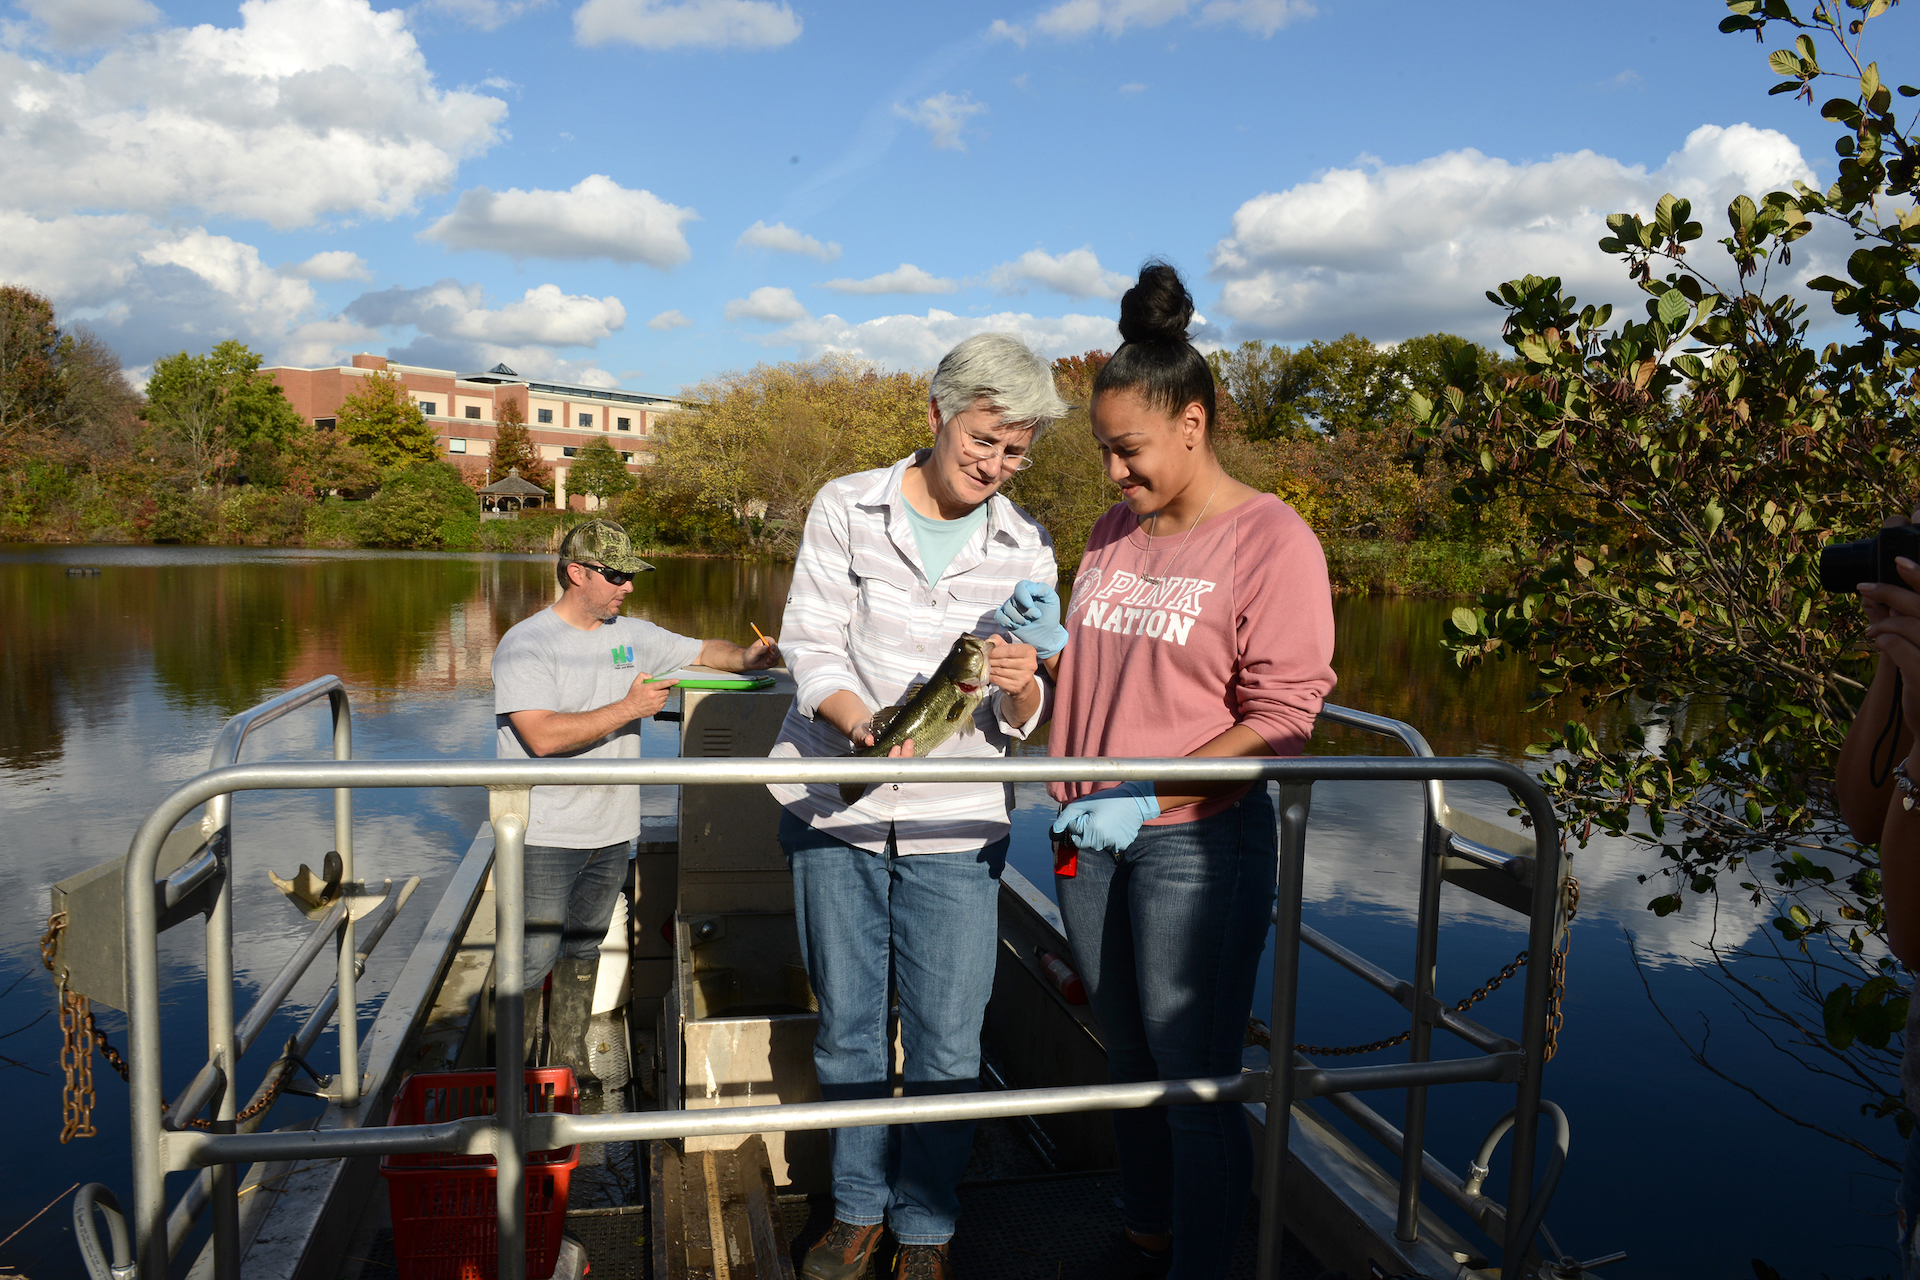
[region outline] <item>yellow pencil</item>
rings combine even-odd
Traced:
[[[754,630],[757,637],[764,643],[771,643],[765,635],[760,630],[756,625],[750,622],[750,627]]]

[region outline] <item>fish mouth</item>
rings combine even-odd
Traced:
[[[955,688],[964,695],[971,695],[979,691],[982,686],[983,681],[963,681],[955,681]]]

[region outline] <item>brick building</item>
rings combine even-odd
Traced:
[[[554,471],[556,502],[578,508],[593,501],[584,495],[569,495],[566,484],[571,459],[597,434],[605,435],[633,473],[655,461],[649,445],[663,416],[682,406],[670,397],[527,379],[502,364],[487,372],[460,376],[453,371],[391,363],[382,356],[359,354],[349,366],[318,368],[272,367],[264,370],[275,378],[296,411],[319,428],[331,428],[343,402],[374,371],[383,370],[398,377],[409,395],[439,434],[439,445],[450,462],[476,469],[483,468],[494,443],[498,410],[508,399],[518,400],[531,440]]]

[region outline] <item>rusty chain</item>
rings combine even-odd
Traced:
[[[59,935],[67,923],[66,912],[52,914],[40,943],[43,965],[57,976],[62,1037],[61,1061],[64,1074],[62,1144],[75,1138],[97,1136],[90,1116],[95,1102],[91,1052],[82,1046],[88,1039],[123,1081],[130,1082],[130,1066],[95,1020],[86,996],[68,989],[65,973],[55,969],[54,957]],[[284,1059],[275,1065],[277,1069],[266,1092],[235,1115],[235,1125],[249,1121],[270,1109],[283,1091],[296,1065],[291,1038]],[[213,1122],[196,1116],[185,1123],[201,1130],[210,1130]],[[163,1113],[171,1104],[163,1099],[161,1106]]]
[[[1549,961],[1550,989],[1543,1061],[1550,1062],[1556,1054],[1558,1034],[1564,1025],[1563,1001],[1567,958],[1571,937],[1571,928],[1565,930]],[[1352,1046],[1323,1046],[1296,1044],[1294,1050],[1312,1057],[1354,1056],[1378,1051],[1405,1043],[1412,1038],[1410,1029],[1384,1039]],[[1450,1012],[1463,1013],[1495,992],[1528,963],[1528,953],[1523,950],[1482,986],[1450,1007]],[[1256,1019],[1250,1019],[1245,1043],[1271,1046],[1270,1031]],[[1568,876],[1566,893],[1568,925],[1576,915],[1579,901],[1578,878]]]

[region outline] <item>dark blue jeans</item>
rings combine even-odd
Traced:
[[[627,874],[632,845],[628,841],[593,850],[527,845],[524,858],[525,908],[524,980],[529,989],[540,983],[560,956],[579,961],[596,961]]]
[[[1196,822],[1143,827],[1133,844],[1117,856],[1083,850],[1074,877],[1056,877],[1057,894],[1074,955],[1106,1042],[1112,1080],[1117,1083],[1238,1074],[1255,979],[1275,896],[1277,829],[1275,809],[1265,786],[1258,786],[1227,810]],[[1140,1234],[1173,1233],[1172,1276],[1184,1280],[1212,1280],[1227,1273],[1253,1179],[1251,1141],[1240,1103],[1114,1111],[1125,1224]]]
[[[980,1033],[994,974],[997,939],[997,892],[1009,842],[1004,838],[978,850],[941,854],[872,854],[809,827],[789,813],[783,813],[778,835],[793,872],[797,921],[804,963],[821,1010],[813,1060],[824,1100],[890,1097],[889,988],[898,992],[906,1094],[970,1093],[978,1088]],[[957,1186],[970,1155],[974,1124],[962,1121],[838,1129],[832,1133],[832,1165],[836,1218],[853,1225],[888,1223],[903,1244],[940,1244],[951,1238],[958,1211]]]

